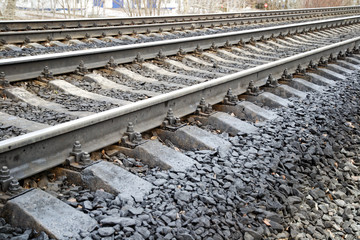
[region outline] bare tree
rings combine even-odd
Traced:
[[[3,15],[6,17],[4,18],[10,19],[14,19],[16,10],[16,0],[6,0],[5,5],[5,9]]]
[[[161,15],[165,11],[166,3],[162,0],[128,0],[124,1],[118,0],[113,0],[115,4],[118,4],[123,12],[129,16],[146,16]]]
[[[323,7],[343,6],[352,5],[354,2],[352,0],[306,0],[304,4],[304,7],[308,8]],[[359,1],[358,2],[359,4]]]

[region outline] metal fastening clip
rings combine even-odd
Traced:
[[[84,152],[82,151],[82,147],[79,141],[75,141],[72,150],[69,154],[69,156],[66,160],[66,163],[71,166],[77,169],[82,168],[87,165],[91,164],[92,160],[91,162],[90,156],[88,152]]]
[[[164,129],[170,130],[174,131],[186,125],[187,124],[181,124],[180,119],[180,118],[174,116],[174,114],[172,108],[169,108],[167,115],[164,120],[161,126]]]
[[[255,85],[253,80],[252,79],[249,83],[249,85],[246,91],[246,94],[250,95],[254,95],[254,96],[259,94],[260,92],[260,90],[258,86],[255,86]]]
[[[161,48],[155,58],[155,60],[162,62],[163,62],[166,57],[163,53]]]
[[[240,39],[238,43],[239,48],[240,47],[244,47],[245,45],[244,41],[241,39]]]
[[[0,72],[0,87],[9,87],[10,85],[9,81],[7,79],[6,81],[6,76],[4,72]]]
[[[115,62],[114,58],[111,56],[110,59],[106,65],[105,68],[110,69],[114,69],[118,66]]]
[[[322,57],[321,57],[318,64],[319,67],[327,67],[328,61],[326,60]]]
[[[195,114],[205,116],[209,116],[212,112],[213,110],[211,105],[206,103],[205,99],[203,98],[201,98],[200,102],[196,109]]]
[[[284,81],[291,81],[293,77],[292,74],[290,74],[288,73],[288,69],[285,69],[281,77],[281,80]]]
[[[81,149],[81,145],[79,141],[75,141],[74,145],[73,146],[71,153],[70,151],[70,156],[73,156],[75,161],[76,162],[80,162],[81,157],[83,153]]]
[[[223,47],[228,49],[232,47],[232,43],[231,45],[230,42],[227,40],[224,45],[225,46]]]
[[[195,49],[194,48],[194,53],[199,54],[203,52],[203,50],[200,46],[199,43]]]
[[[305,76],[306,72],[307,71],[303,68],[302,68],[300,64],[299,64],[296,70],[295,69],[295,74],[293,75],[301,76]]]
[[[328,59],[328,63],[336,63],[337,62],[337,58],[334,57],[332,53],[331,53]],[[339,54],[341,55],[342,53],[340,50]]]
[[[212,46],[211,44],[210,49],[212,51],[217,51],[218,48],[215,44],[215,42],[212,42]]]
[[[318,70],[318,68],[317,64],[316,64],[311,60],[307,68],[307,71],[314,71]]]
[[[340,60],[345,60],[346,56],[342,51],[340,51],[337,56],[337,59]]]
[[[272,74],[271,73],[268,77],[267,81],[265,86],[267,87],[271,87],[274,88],[278,86],[279,84],[278,85],[278,80],[273,78]]]
[[[123,137],[121,139],[121,145],[130,148],[134,148],[139,145],[145,142],[142,138],[141,134],[139,132],[135,132],[134,130],[134,126],[132,122],[129,122],[127,127],[127,131],[125,132]]]
[[[251,37],[249,41],[249,45],[250,44],[254,46],[256,45],[256,43],[253,37]]]
[[[142,59],[140,52],[139,54],[138,52],[133,62],[139,64],[143,63],[144,61],[143,57]]]
[[[232,93],[232,89],[230,88],[229,88],[224,98],[223,103],[223,104],[228,105],[233,105],[231,106],[237,105],[235,104],[239,101],[237,96]]]
[[[91,162],[90,154],[87,152],[83,152],[80,159],[79,164],[84,165],[89,165]]]
[[[345,53],[345,57],[349,57],[353,56],[353,50],[350,50],[350,48],[347,48]]]
[[[360,53],[360,49],[354,46],[353,50],[353,54],[359,54]]]
[[[180,47],[177,53],[177,56],[180,57],[184,56],[186,53],[182,48],[183,47]]]
[[[18,180],[13,178],[10,183],[8,187],[8,193],[9,191],[10,195],[13,195],[18,193],[22,191],[23,189],[20,185],[18,181]]]
[[[53,78],[53,73],[49,70],[48,66],[45,66],[39,77],[39,79],[53,79],[54,77]]]
[[[9,188],[10,184],[13,179],[10,174],[10,171],[7,166],[2,166],[2,168],[0,170],[0,184],[1,190],[2,192],[6,192]]]
[[[88,73],[88,69],[85,67],[84,62],[85,61],[81,60],[79,65],[75,71],[75,74],[84,75]]]

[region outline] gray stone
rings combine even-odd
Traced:
[[[259,240],[263,239],[262,238],[262,236],[258,233],[257,232],[250,229],[246,229],[245,232],[246,230],[244,237],[247,235],[248,239]]]
[[[149,230],[145,227],[136,227],[135,229],[138,233],[142,235],[143,238],[147,239],[150,235],[151,234]]]
[[[103,228],[99,228],[98,231],[99,235],[103,237],[112,236],[110,235],[114,234],[115,230],[111,227],[101,227]]]
[[[352,228],[354,232],[360,232],[360,224],[354,223],[352,225],[351,223],[351,228]]]
[[[319,204],[318,207],[323,213],[327,214],[328,212],[328,206],[325,204]]]
[[[91,202],[87,200],[88,201],[84,201],[82,204],[84,209],[88,210],[92,210],[93,208],[92,203]]]
[[[157,186],[165,185],[164,184],[168,181],[165,179],[158,179],[154,181],[153,184]]]
[[[296,196],[291,196],[287,198],[287,200],[290,205],[299,204],[302,202],[301,198]]]
[[[174,198],[177,200],[186,201],[184,202],[189,202],[191,198],[191,193],[186,191],[177,191],[179,192],[175,192]]]
[[[119,221],[118,225],[119,224],[123,227],[127,227],[136,225],[136,220],[134,219],[129,218],[125,217],[121,217],[120,219],[119,217]]]
[[[278,231],[279,232],[283,231],[283,229],[284,229],[282,225],[274,221],[271,221],[270,223],[270,227],[273,229]]]
[[[106,217],[101,220],[100,223],[104,225],[115,225],[120,224],[121,219],[120,217],[112,216],[108,216],[110,217]]]
[[[133,240],[144,240],[144,237],[140,234],[136,232],[131,236],[131,238]]]
[[[129,207],[129,212],[134,215],[139,215],[143,213],[144,211],[144,209],[140,207],[134,208],[136,207],[131,207],[130,209]]]
[[[13,240],[28,240],[32,231],[30,230],[26,230],[24,233],[18,236],[10,238]]]
[[[189,234],[185,233],[181,233],[183,234],[178,234],[176,237],[177,240],[194,240],[194,237]]]
[[[177,218],[177,212],[174,208],[174,210],[172,210],[166,213],[165,216],[169,217],[171,220],[175,221]]]
[[[334,202],[340,207],[345,207],[346,206],[346,202],[340,199],[335,199]]]
[[[202,201],[207,204],[209,204],[216,205],[216,201],[212,198],[211,197],[203,196],[200,195],[199,197],[201,201]]]

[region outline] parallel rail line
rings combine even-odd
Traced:
[[[89,27],[100,26],[127,25],[149,24],[158,23],[164,23],[194,21],[211,20],[232,18],[253,17],[261,16],[259,17],[290,14],[298,14],[319,13],[334,12],[346,10],[358,10],[360,6],[350,6],[348,7],[338,7],[316,8],[285,10],[263,11],[254,11],[244,12],[226,13],[191,15],[158,16],[154,17],[142,17],[120,18],[104,18],[82,19],[75,19],[31,20],[24,21],[20,20],[11,21],[11,20],[0,22],[0,31],[6,31],[32,30],[55,29],[68,28]]]
[[[180,51],[185,52],[183,53],[196,51],[195,47],[203,49],[209,49],[212,45],[221,46],[228,44],[238,44],[239,41],[248,42],[252,40],[256,41],[262,39],[266,40],[275,36],[290,34],[294,34],[305,31],[327,28],[333,26],[358,23],[360,20],[360,16],[349,17],[320,21],[267,28],[219,34],[208,36],[193,37],[182,39],[169,40],[158,42],[144,43],[133,45],[111,47],[98,49],[84,50],[64,53],[60,53],[0,60],[0,72],[4,72],[6,76],[6,80],[10,82],[35,78],[40,76],[46,65],[53,74],[60,74],[72,72],[76,70],[80,62],[83,62],[87,68],[91,69],[105,66],[112,57],[117,64],[122,64],[132,62],[138,54],[145,60],[155,58],[160,51],[166,56],[175,55]]]
[[[270,73],[278,79],[286,68],[292,73],[300,65],[305,66],[311,61],[317,61],[321,58],[355,47],[359,47],[360,37],[351,39],[256,67],[189,87],[100,113],[17,137],[2,141],[0,147],[0,164],[10,167],[13,177],[21,179],[63,163],[75,141],[80,141],[85,151],[91,152],[114,143],[120,139],[126,130],[128,122],[134,122],[137,131],[143,132],[155,128],[161,124],[169,108],[172,108],[176,116],[183,116],[194,112],[201,97],[205,98],[208,103],[213,104],[221,102],[229,87],[233,89],[234,94],[238,95],[245,92],[251,80],[258,86],[264,85]],[[38,76],[44,65],[48,65],[55,74],[73,71],[80,60],[84,60],[87,67],[92,68],[104,66],[112,55],[117,63],[132,62],[138,52],[145,59],[154,58],[161,49],[164,55],[175,55],[181,46],[183,52],[194,52],[194,46],[198,45],[197,48],[208,49],[215,44],[219,46],[238,43],[241,39],[245,41],[267,39],[274,35],[287,34],[293,34],[297,31],[310,31],[316,29],[343,25],[359,22],[359,17],[349,17],[335,20],[329,20],[303,24],[295,24],[287,26],[245,31],[236,33],[218,34],[218,35],[166,41],[159,43],[138,44],[133,46],[117,47],[106,50],[80,51],[76,53],[60,54],[5,60],[0,61],[0,71],[9,72],[8,79],[12,82]],[[13,71],[6,71],[14,68],[24,73],[18,74]],[[25,77],[27,71],[30,71],[31,76]],[[36,69],[31,72],[32,63]],[[58,61],[57,56],[63,59]]]
[[[178,31],[227,26],[232,26],[256,23],[292,20],[306,19],[314,17],[335,16],[347,14],[359,14],[360,8],[347,8],[340,11],[331,11],[308,13],[281,15],[260,16],[252,17],[231,18],[208,20],[186,21],[166,23],[131,25],[102,26],[94,27],[84,27],[79,23],[78,28],[41,30],[15,31],[0,32],[0,44],[11,44],[29,42],[39,42],[55,40],[81,39],[93,37],[120,36],[123,34],[127,35],[132,34],[142,34]]]

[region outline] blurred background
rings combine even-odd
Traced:
[[[38,19],[61,18],[117,17],[146,16],[183,14],[200,14],[205,13],[228,12],[287,9],[341,6],[360,5],[360,0],[266,0],[172,0],[0,0],[0,19],[6,20],[19,19]]]

